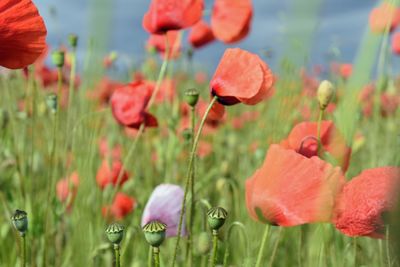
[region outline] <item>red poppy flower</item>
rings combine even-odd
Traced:
[[[352,64],[346,63],[348,64],[341,64],[339,70],[340,76],[345,79],[347,79],[351,76],[352,72]]]
[[[101,138],[98,145],[99,145],[99,150],[100,154],[103,158],[107,158],[110,157],[117,160],[121,158],[122,152],[122,146],[118,144],[113,145],[115,146],[110,147],[110,144],[106,138]]]
[[[167,59],[173,59],[178,58],[180,54],[181,44],[180,36],[178,31],[169,31],[164,35],[154,34],[150,35],[150,36],[147,42],[147,46],[150,47],[154,48],[160,53],[163,58],[167,57]],[[167,49],[168,49],[168,54],[165,53],[167,53]],[[168,48],[167,48],[167,44],[168,42]],[[166,40],[167,37],[167,41]]]
[[[101,164],[96,176],[96,181],[100,188],[103,189],[108,185],[117,185],[117,182],[120,186],[123,185],[129,178],[129,174],[124,170],[122,170],[122,162],[118,160],[113,160],[111,166],[107,160],[108,159],[104,159]]]
[[[213,33],[210,27],[207,23],[203,21],[199,21],[198,23],[193,26],[190,32],[189,37],[189,42],[193,47],[198,48],[199,48],[208,44],[215,40],[214,34]]]
[[[248,211],[253,218],[262,222],[283,226],[292,226],[309,223],[322,222],[329,222],[331,218],[336,196],[344,184],[345,180],[340,168],[334,167],[317,157],[308,158],[292,150],[274,144],[270,146],[263,164],[246,182],[246,202]]]
[[[301,154],[307,157],[317,156],[318,148],[317,134],[318,122],[303,122],[294,126],[287,139],[280,144],[286,148],[292,149]],[[345,172],[348,168],[351,154],[351,148],[346,143],[344,138],[336,128],[332,121],[322,121],[321,126],[321,143],[323,150],[333,157],[339,167],[340,165]]]
[[[106,206],[102,208],[102,213],[104,217],[112,217],[115,219],[120,220],[124,218],[126,216],[133,211],[136,205],[136,201],[134,198],[127,195],[119,192],[120,193],[117,193],[113,202],[111,206]]]
[[[389,27],[389,31],[393,31],[397,26],[400,22],[400,10],[394,5],[384,1],[381,5],[373,9],[370,14],[369,19],[369,23],[371,31],[375,33],[383,33],[387,27]]]
[[[111,98],[111,106],[114,117],[119,123],[125,126],[138,129],[140,125],[144,123],[146,127],[157,127],[157,119],[152,115],[145,111],[152,94],[153,88],[152,84],[142,81],[137,81],[139,82],[134,82],[119,88],[114,91]]]
[[[274,78],[272,72],[266,64],[256,55],[244,50],[237,48],[226,50],[218,66],[210,83],[211,91],[212,95],[218,96],[218,101],[224,105],[232,105],[241,102],[250,105],[254,105],[271,95],[273,91],[272,88],[274,82]]]
[[[67,201],[69,197],[71,197],[70,202],[69,200],[70,204],[75,197],[79,184],[79,177],[77,172],[73,172],[69,177],[62,179],[57,182],[56,189],[57,198],[62,202],[63,202]]]
[[[397,55],[400,55],[400,32],[397,32],[393,34],[392,41],[392,52]]]
[[[157,34],[161,34],[171,30],[179,30],[187,28],[193,25],[201,19],[204,6],[203,0],[152,0],[148,12],[144,15],[143,20],[143,25],[144,29],[150,33]]]
[[[233,1],[229,0],[215,0],[214,5],[212,10],[211,23],[212,30],[216,38],[221,41],[228,44],[237,42],[244,38],[249,33],[252,16],[252,5],[250,0],[237,0]]]
[[[41,54],[46,47],[45,38],[46,40],[47,31],[43,20],[34,4],[31,0],[2,0],[0,3],[0,65],[11,69],[16,69],[23,68],[33,63]]]
[[[398,194],[398,188],[400,180],[400,168],[392,167],[381,167],[379,168],[369,169],[364,171],[345,185],[343,190],[339,197],[335,208],[333,222],[338,230],[349,236],[367,236],[375,238],[383,238],[385,231],[385,224],[383,216],[388,212],[395,208]]]

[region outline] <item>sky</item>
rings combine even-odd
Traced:
[[[288,46],[288,36],[298,36],[306,45],[310,51],[309,56],[309,65],[326,63],[328,55],[334,55],[339,62],[352,62],[367,25],[369,12],[377,4],[376,0],[266,0],[253,0],[254,13],[251,32],[244,40],[229,47],[239,47],[264,56],[267,50],[272,57],[266,58],[267,63],[274,68],[279,62],[283,48]],[[122,62],[127,65],[140,62],[144,59],[145,44],[148,34],[142,29],[142,18],[151,0],[33,0],[37,6],[46,23],[48,30],[48,42],[52,48],[66,42],[69,33],[76,33],[80,39],[79,57],[84,58],[86,49],[88,37],[93,35],[100,34],[108,29],[109,34],[105,40],[107,44],[106,51],[118,51]],[[227,45],[218,42],[214,43],[196,51],[194,59],[202,68],[213,70],[216,66]],[[319,3],[319,7],[314,15],[310,11],[313,2]],[[206,0],[206,10],[211,9],[212,0]],[[98,17],[94,24],[93,13]],[[295,9],[299,13],[293,13]],[[205,19],[210,20],[206,15]]]

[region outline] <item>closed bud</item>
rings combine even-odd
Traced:
[[[208,218],[208,222],[211,229],[216,231],[224,225],[222,224],[224,224],[228,214],[226,210],[224,208],[220,207],[213,207],[207,212]]]
[[[196,106],[197,103],[199,98],[199,92],[198,90],[194,88],[190,88],[185,91],[185,101],[192,107]]]
[[[319,100],[319,105],[321,110],[325,110],[328,105],[331,101],[335,92],[335,91],[334,87],[332,83],[326,80],[325,80],[321,82],[318,88],[317,94],[318,102]]]
[[[52,54],[52,60],[53,64],[59,68],[61,68],[65,65],[64,64],[65,55],[63,51],[54,51]]]
[[[152,247],[159,247],[163,242],[165,238],[166,234],[166,224],[162,223],[158,221],[151,221],[144,226],[143,229],[144,234],[147,241]]]
[[[190,141],[192,137],[192,133],[191,129],[186,128],[186,129],[183,130],[182,135],[184,139],[184,140],[189,142]]]
[[[72,48],[76,48],[78,43],[78,36],[75,34],[71,34],[68,36],[68,40],[69,44]]]
[[[11,219],[15,228],[22,234],[20,235],[24,235],[28,227],[28,221],[27,214],[25,211],[17,209],[14,213]]]
[[[106,234],[109,241],[114,244],[119,245],[123,238],[124,232],[124,227],[121,225],[117,223],[112,223],[114,224],[109,225],[106,230]]]

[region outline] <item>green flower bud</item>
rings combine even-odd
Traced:
[[[192,137],[192,134],[191,129],[190,129],[187,128],[183,130],[182,135],[185,141],[190,141]]]
[[[121,225],[117,223],[112,223],[114,224],[109,225],[105,231],[108,239],[111,243],[119,245],[123,238],[124,232],[124,227]]]
[[[48,108],[53,114],[56,113],[57,109],[58,102],[57,95],[53,93],[51,93],[46,96],[46,104]]]
[[[185,91],[185,101],[192,107],[196,106],[197,103],[199,98],[199,92],[198,90],[194,88],[190,88]]]
[[[21,235],[25,233],[28,227],[28,221],[27,214],[25,211],[17,209],[14,213],[11,219],[15,228],[21,233]]]
[[[163,242],[165,238],[166,234],[166,224],[162,223],[158,221],[151,221],[144,226],[143,229],[144,234],[147,241],[152,247],[159,247]]]
[[[321,82],[318,88],[317,94],[318,102],[319,100],[319,105],[321,110],[325,110],[328,105],[331,101],[335,92],[335,89],[332,83],[326,80],[325,80]]]
[[[209,233],[205,232],[201,232],[196,238],[195,240],[195,244],[196,250],[200,255],[204,255],[208,254],[211,248],[211,242],[210,238]]]
[[[212,230],[217,230],[222,227],[225,222],[226,219],[228,214],[226,210],[224,208],[220,207],[212,207],[207,213],[208,217],[208,221],[209,225]]]
[[[71,34],[68,36],[68,40],[69,44],[72,48],[76,48],[78,43],[78,36],[75,34]]]
[[[64,65],[65,53],[62,51],[54,51],[52,54],[52,60],[53,64],[59,68],[62,68]]]

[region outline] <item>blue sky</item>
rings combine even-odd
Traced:
[[[315,31],[309,30],[309,22],[311,18],[306,15],[292,18],[295,23],[288,25],[291,8],[295,2],[301,3],[300,8],[307,10],[310,0],[253,0],[254,12],[252,30],[246,39],[235,46],[260,54],[266,50],[272,50],[275,56],[287,41],[287,34],[289,30],[300,35],[304,32],[310,31],[314,33],[314,38],[310,41],[311,45],[310,62],[315,63],[324,63],[328,52],[334,47],[338,47],[340,52],[339,59],[344,62],[352,62],[368,22],[368,14],[377,1],[372,0],[328,0],[322,1],[317,17]],[[112,0],[111,6],[107,7],[105,11],[110,18],[110,35],[108,39],[108,50],[117,50],[124,61],[128,64],[141,61],[144,54],[144,45],[148,35],[142,28],[141,23],[142,17],[149,5],[150,0]],[[51,46],[55,47],[64,41],[69,33],[76,33],[80,36],[81,44],[79,52],[80,57],[84,57],[87,38],[101,27],[91,27],[91,7],[107,0],[34,0],[40,12],[44,18],[49,32],[48,41]],[[213,70],[218,62],[220,57],[227,46],[216,42],[196,52],[195,60],[205,68]],[[277,65],[277,56],[267,60],[272,67]],[[211,5],[212,1],[206,0],[208,10]],[[56,10],[56,16],[51,15],[51,8]]]

